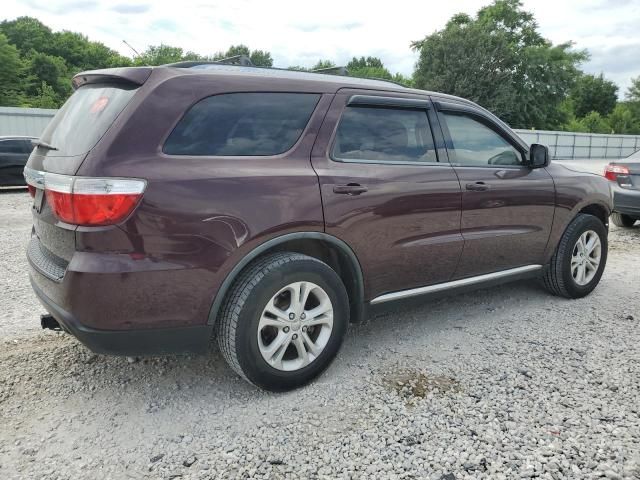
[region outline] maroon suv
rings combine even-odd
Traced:
[[[33,198],[33,234],[28,249],[33,289],[50,314],[42,317],[44,327],[63,328],[97,353],[133,355],[205,350],[214,332],[222,352],[234,371],[259,387],[282,391],[305,384],[324,370],[337,353],[349,323],[361,320],[371,306],[409,297],[458,291],[515,279],[540,277],[551,293],[574,299],[590,293],[599,281],[606,263],[608,218],[612,208],[609,183],[600,176],[574,172],[549,162],[546,146],[526,144],[493,114],[464,99],[402,87],[388,82],[320,74],[224,65],[184,63],[154,68],[123,68],[82,73],[73,78],[75,92],[42,135],[24,170]]]

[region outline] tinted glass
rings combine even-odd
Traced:
[[[0,153],[23,153],[22,140],[4,140],[0,142]]]
[[[43,141],[59,149],[47,151],[47,156],[70,156],[84,154],[94,147],[124,108],[134,94],[136,90],[132,88],[94,84],[81,87],[70,97],[47,127],[41,137]]]
[[[446,122],[453,144],[450,152],[453,163],[472,166],[505,165],[522,165],[522,154],[496,132],[485,125],[470,117],[463,115],[444,113]]]
[[[34,147],[33,146],[31,142],[31,140],[23,140],[22,143],[22,149],[23,153],[25,153],[30,154]]]
[[[263,156],[280,154],[290,149],[301,135],[320,97],[318,94],[276,93],[235,93],[208,97],[192,107],[178,124],[168,138],[164,146],[164,153],[175,155],[243,156]]]
[[[349,107],[345,111],[340,121],[332,154],[333,159],[349,161],[349,160],[378,161],[396,163],[433,162],[437,161],[432,134],[428,122],[426,111],[404,109],[361,107]]]

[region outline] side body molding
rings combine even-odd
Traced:
[[[351,322],[360,322],[364,315],[364,281],[361,266],[355,254],[345,242],[331,235],[321,232],[295,232],[273,238],[259,245],[246,255],[237,263],[223,281],[215,296],[208,316],[207,325],[213,325],[222,306],[225,296],[242,270],[250,263],[262,254],[281,245],[294,240],[316,240],[325,242],[337,248],[348,261],[350,273],[353,277],[355,288],[354,298],[350,298],[351,314]]]

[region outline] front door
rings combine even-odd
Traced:
[[[498,123],[478,110],[438,104],[439,118],[446,140],[449,159],[459,178],[462,190],[462,209],[461,232],[465,240],[463,254],[454,278],[463,278],[522,266],[542,263],[553,220],[555,205],[555,187],[551,176],[544,168],[532,169],[528,165],[525,147]]]
[[[341,239],[350,245],[360,262],[365,280],[365,296],[370,299],[382,294],[446,281],[451,278],[462,252],[463,241],[460,232],[460,185],[454,171],[445,158],[442,134],[429,125],[436,120],[429,98],[393,97],[343,89],[336,95],[317,138],[312,154],[312,164],[319,178],[324,211],[326,232]]]

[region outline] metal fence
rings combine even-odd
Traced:
[[[0,136],[11,135],[21,135],[39,137],[57,110],[53,109],[25,108],[13,107],[0,107]]]
[[[562,159],[621,158],[626,157],[640,149],[640,135],[617,135],[548,131],[526,130],[516,130],[519,136],[528,143],[539,143],[548,146],[552,158],[562,160]]]
[[[527,143],[540,143],[548,146],[553,159],[557,159],[622,158],[640,150],[640,135],[614,135],[549,131],[527,130],[515,130]],[[12,107],[0,107],[0,136],[7,135],[25,135],[38,137],[58,110],[50,109],[24,108]]]

